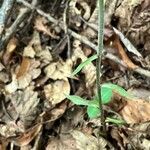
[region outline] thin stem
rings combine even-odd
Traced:
[[[102,75],[101,68],[101,64],[102,56],[103,46],[104,30],[104,0],[98,0],[98,25],[99,23],[98,28],[99,26],[98,31],[98,46],[97,55],[98,57],[96,63],[96,71],[97,81],[96,79],[97,83],[97,91],[99,104],[99,108],[101,112],[101,116],[100,118],[102,125],[102,131],[105,135],[106,126],[105,128],[105,123],[104,112],[102,103],[101,94],[101,73]]]

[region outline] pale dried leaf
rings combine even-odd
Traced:
[[[40,60],[40,61],[46,65],[50,63],[53,59],[51,54],[49,50],[48,51],[48,47],[47,49],[41,51],[36,54],[36,55]]]
[[[46,97],[52,104],[53,105],[57,104],[64,100],[66,97],[65,95],[69,95],[70,93],[70,85],[68,80],[67,78],[64,80],[58,80],[54,82],[44,86],[44,92]]]
[[[23,55],[25,57],[27,57],[34,58],[35,54],[35,52],[32,46],[28,45],[28,46],[24,48]]]
[[[96,137],[93,136],[86,133],[84,133],[80,131],[75,130],[71,132],[71,134],[75,140],[76,141],[76,145],[77,149],[82,150],[86,150],[84,149],[91,150],[100,150],[98,149],[106,150],[107,143],[104,139],[100,137],[99,140],[99,143],[97,138],[96,140]]]
[[[60,139],[54,138],[54,137],[50,139],[46,148],[46,150],[78,150],[76,147],[76,143],[72,136],[69,134],[64,134],[66,135],[61,135]]]
[[[19,89],[23,89],[27,87],[31,82],[32,80],[37,78],[41,73],[41,69],[37,67],[41,66],[40,65],[40,62],[37,60],[32,59],[24,58],[20,67],[17,74],[18,88]]]
[[[10,93],[14,93],[18,88],[18,84],[15,73],[13,76],[12,74],[12,82],[5,86],[5,88],[6,92]]]
[[[66,77],[70,77],[72,68],[72,61],[69,59],[65,62],[61,60],[57,62],[50,63],[44,70],[45,73],[47,77],[54,80],[61,79],[65,79]]]
[[[26,126],[30,126],[37,116],[35,115],[37,115],[38,107],[37,107],[39,103],[38,93],[34,91],[34,87],[30,86],[28,87],[23,91],[19,91],[19,90],[14,93],[10,95],[9,96],[14,107],[20,119],[20,123],[24,129]]]

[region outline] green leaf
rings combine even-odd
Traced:
[[[73,72],[71,75],[72,76],[76,75],[76,74],[82,70],[82,68],[89,64],[94,60],[97,59],[97,55],[94,55],[90,57],[79,65]]]
[[[110,102],[113,95],[112,90],[110,88],[104,87],[102,85],[101,89],[102,103],[105,104],[109,103]]]
[[[83,105],[88,106],[97,107],[97,103],[94,101],[87,100],[75,95],[66,95],[67,98],[75,104],[78,105]]]
[[[105,121],[106,122],[115,123],[113,124],[121,125],[126,123],[124,120],[120,119],[113,118],[107,117]]]
[[[118,93],[120,95],[127,98],[131,98],[132,100],[133,96],[129,94],[126,90],[119,86],[111,83],[104,83],[103,85],[102,83],[102,88],[107,88],[108,90],[112,90],[112,92]]]
[[[100,112],[99,108],[95,107],[89,106],[87,108],[87,113],[89,117],[89,118],[94,119],[92,118],[96,118],[100,116]]]

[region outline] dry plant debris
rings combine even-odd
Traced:
[[[96,63],[94,61],[86,66],[74,78],[71,75],[74,69],[82,62],[94,54],[97,49],[98,15],[98,7],[96,1],[84,0],[54,0],[50,1],[42,0],[17,0],[15,1],[11,0],[0,1],[0,61],[0,95],[1,99],[0,104],[0,149],[5,150],[9,149],[14,150],[39,150],[37,149],[56,150],[89,150],[108,149],[134,149],[150,149],[149,131],[150,111],[150,46],[149,42],[150,38],[150,4],[149,0],[124,0],[120,1],[116,0],[105,0],[104,50],[103,54],[101,79],[103,83],[110,82],[120,85],[134,95],[134,98],[127,98],[114,93],[111,101],[104,109],[106,116],[115,119],[123,119],[127,124],[118,124],[113,122],[107,122],[107,136],[98,138],[98,127],[102,125],[98,118],[94,119],[87,118],[85,107],[75,106],[65,97],[70,94],[75,94],[83,97],[87,99],[92,99],[95,93],[96,77]]]

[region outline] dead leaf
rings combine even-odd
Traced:
[[[142,99],[150,101],[150,91],[146,89],[142,88],[132,88],[128,90],[128,92],[132,93],[134,96],[140,99]]]
[[[39,124],[29,129],[25,132],[21,134],[21,135],[16,138],[8,138],[11,140],[17,145],[20,146],[24,146],[29,144],[37,135],[40,131],[42,127],[42,125],[39,125]]]
[[[25,57],[34,58],[35,54],[35,52],[32,46],[30,45],[28,45],[28,46],[24,48],[23,55]]]
[[[49,110],[44,113],[43,118],[43,122],[47,122],[52,123],[56,120],[60,118],[65,112],[67,108],[67,104],[66,101],[63,101],[63,102],[57,105],[57,107],[53,108],[50,112]]]
[[[38,16],[37,18],[36,16],[35,24],[34,28],[39,31],[44,33],[45,34],[46,34],[55,39],[59,39],[59,36],[55,35],[55,33],[53,33],[49,30],[51,29],[46,25],[47,20],[45,18]]]
[[[86,150],[84,149],[91,150],[100,150],[98,149],[106,150],[107,142],[108,141],[106,141],[102,138],[100,136],[99,141],[98,143],[98,139],[95,139],[97,138],[93,136],[82,132],[81,131],[73,130],[70,134],[72,135],[76,142],[76,145],[77,149],[82,150]]]
[[[124,120],[128,123],[139,123],[143,122],[150,121],[150,103],[147,101],[140,99],[131,99],[133,100],[129,100],[125,101],[127,102],[126,104],[119,113],[121,114]]]
[[[150,136],[150,122],[144,122],[146,123],[141,123],[132,125],[130,128],[131,129],[126,131],[130,140],[136,147],[136,149],[138,149],[149,150],[150,148],[150,141],[148,137]]]
[[[17,39],[13,37],[9,42],[7,45],[6,50],[3,55],[3,61],[4,65],[7,65],[9,63],[10,59],[11,58],[13,53],[17,46],[18,40]]]
[[[116,36],[114,43],[114,44],[118,51],[122,59],[125,63],[130,69],[135,69],[139,67],[133,63],[129,58],[125,52],[120,42],[118,37]]]
[[[51,137],[46,148],[46,150],[78,150],[76,147],[76,143],[72,136],[69,134],[64,134],[66,135],[61,135],[61,138],[59,139],[54,137],[52,139]]]
[[[17,79],[22,76],[23,76],[28,72],[30,65],[31,62],[29,58],[23,57],[21,65],[17,74],[17,76],[16,74]]]
[[[66,77],[70,77],[72,68],[72,60],[69,59],[65,62],[61,60],[57,62],[53,62],[48,65],[44,70],[45,73],[48,78],[55,80],[60,79],[60,80],[62,79],[66,79]]]
[[[51,105],[55,105],[59,103],[65,99],[67,97],[64,95],[69,95],[70,93],[70,85],[68,80],[67,78],[64,80],[56,80],[56,81],[44,86],[44,91],[46,98],[53,104]]]

